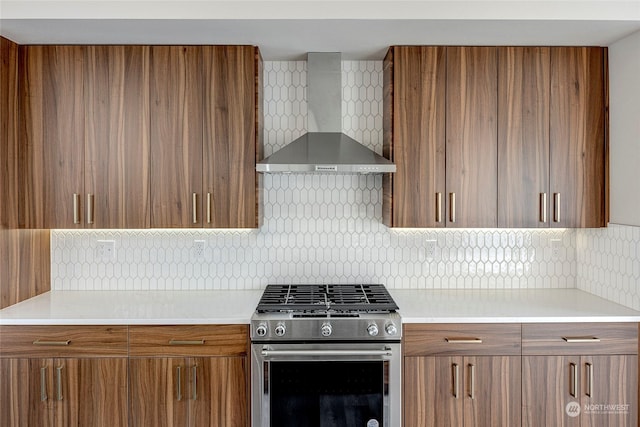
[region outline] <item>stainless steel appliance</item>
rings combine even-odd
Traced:
[[[401,425],[401,318],[397,311],[398,307],[384,286],[379,284],[336,284],[332,285],[268,285],[251,320],[252,396],[252,427],[397,427]]]

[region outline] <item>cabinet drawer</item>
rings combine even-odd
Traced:
[[[638,323],[588,323],[560,324],[523,324],[522,329],[522,338],[523,354],[528,355],[585,355],[608,354],[638,354]]]
[[[176,326],[130,326],[130,356],[223,356],[246,355],[248,347],[248,325],[178,325]]]
[[[403,349],[405,356],[437,355],[521,355],[521,328],[520,324],[404,324]]]
[[[111,357],[127,355],[127,326],[0,326],[0,356],[5,357]]]

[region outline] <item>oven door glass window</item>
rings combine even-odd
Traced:
[[[378,361],[311,361],[307,362],[295,361],[275,361],[270,363],[269,371],[270,407],[270,425],[280,427],[377,427],[383,425],[383,417],[385,380],[384,370],[388,362]]]

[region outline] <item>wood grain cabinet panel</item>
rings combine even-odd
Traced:
[[[78,228],[82,226],[80,212],[82,205],[79,198],[84,192],[84,97],[83,78],[84,52],[81,46],[20,46],[20,81],[22,122],[20,149],[22,180],[24,194],[20,197],[21,204],[20,209],[21,223],[27,228]]]
[[[447,47],[446,138],[446,180],[447,196],[446,211],[447,227],[497,227],[497,221],[497,48],[489,47]]]
[[[551,52],[550,68],[551,78],[550,115],[550,169],[551,197],[553,198],[552,227],[601,227],[606,225],[605,176],[606,152],[605,127],[605,50],[597,47],[552,47]]]
[[[443,47],[396,46],[390,49],[385,59],[384,70],[385,88],[385,156],[396,162],[397,173],[385,175],[384,223],[388,226],[403,227],[441,227],[445,226],[443,206],[445,194],[445,126],[446,51]]]
[[[18,45],[0,36],[0,177],[0,229],[18,228],[18,191],[19,187],[18,172],[18,132],[19,126],[18,81]]]
[[[498,53],[498,227],[548,227],[550,219],[549,170],[549,120],[550,74],[550,49],[545,47],[500,47]]]
[[[84,223],[87,227],[108,228],[149,228],[149,208],[149,46],[87,46],[84,51],[85,119],[85,166]]]

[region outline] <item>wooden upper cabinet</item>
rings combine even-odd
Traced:
[[[497,227],[497,47],[447,47],[446,139],[446,186],[447,190],[446,213],[447,227]]]
[[[527,227],[532,228],[549,226],[549,102],[550,80],[550,49],[545,47],[500,47],[498,53],[498,227]]]
[[[83,48],[78,46],[53,46],[21,46],[20,71],[20,84],[22,107],[21,160],[25,163],[21,165],[23,189],[20,210],[21,220],[27,228],[81,228],[81,197],[84,192],[84,139]]]
[[[203,113],[202,48],[195,46],[152,46],[150,53],[150,133],[151,155],[150,183],[151,199],[151,227],[198,227],[202,225],[202,127]]]
[[[256,109],[257,100],[256,65],[259,61],[257,48],[250,46],[208,46],[203,48],[204,80],[204,113],[203,172],[204,226],[219,228],[254,228],[258,226],[257,197],[257,175],[255,169],[257,153],[257,114],[262,112]]]
[[[261,81],[258,74],[261,59],[257,48],[250,46],[196,46],[190,47],[170,46],[153,47],[151,53],[151,227],[206,227],[227,228],[258,227],[258,188],[255,162],[262,152],[261,127]]]
[[[446,78],[446,52],[444,47],[405,47],[391,47],[385,59],[384,69],[385,91],[385,155],[397,164],[396,174],[385,174],[383,218],[386,226],[403,227],[444,227],[445,167],[445,100]]]
[[[88,46],[85,50],[84,71],[85,79],[85,213],[84,222],[87,227],[108,228],[149,228],[149,47],[137,46]]]
[[[606,225],[605,175],[605,161],[606,157],[605,144],[605,50],[597,47],[553,47],[551,51],[550,71],[551,75],[550,118],[550,178],[553,206],[551,227],[600,227]]]

